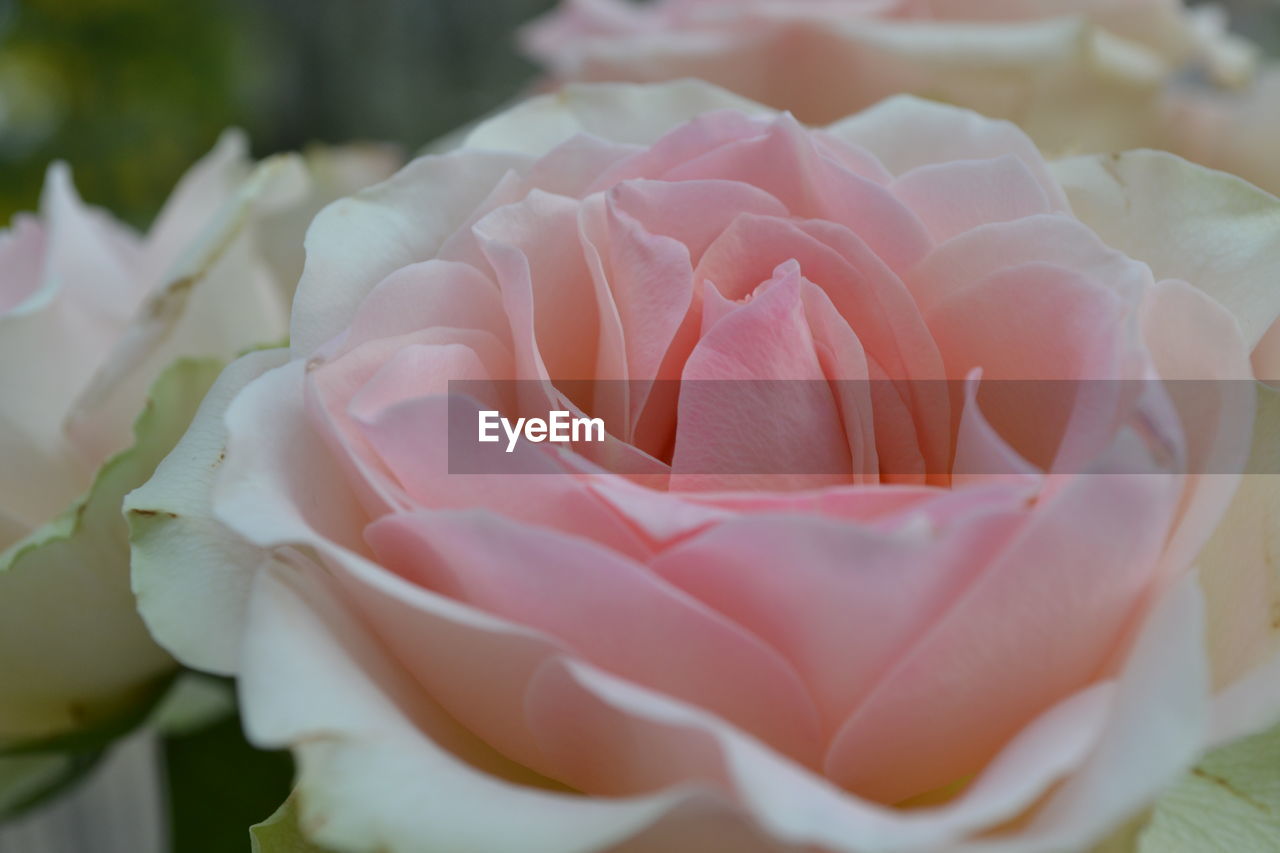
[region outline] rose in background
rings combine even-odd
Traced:
[[[254,346],[279,343],[287,333],[288,310],[301,262],[299,244],[307,223],[323,203],[388,175],[397,165],[395,154],[381,148],[318,150],[307,156],[281,155],[254,166],[242,135],[230,131],[183,179],[145,236],[80,200],[65,164],[50,167],[38,214],[20,214],[0,237],[0,668],[1,813],[23,806],[84,765],[85,757],[137,721],[168,682],[176,664],[152,641],[137,615],[129,583],[128,531],[120,512],[123,495],[144,481],[182,433],[220,365]]]
[[[1239,180],[1151,151],[1049,164],[1017,128],[962,110],[901,97],[818,132],[702,83],[574,88],[526,103],[480,126],[457,152],[418,159],[386,183],[329,207],[312,225],[287,348],[253,353],[227,367],[155,478],[128,498],[139,608],[158,640],[189,666],[239,676],[245,725],[261,747],[291,746],[299,765],[298,820],[313,840],[338,850],[704,851],[1082,850],[1144,807],[1211,746],[1267,727],[1280,711],[1267,522],[1256,500],[1230,505],[1248,449],[1250,402],[1198,399],[1183,407],[1148,379],[1204,379],[1208,388],[1239,388],[1251,375],[1248,356],[1280,309],[1270,272],[1280,260],[1279,201]],[[447,381],[490,380],[507,415],[558,408],[604,417],[611,437],[588,454],[523,444],[506,475],[449,475]],[[1003,408],[983,390],[999,379],[1139,381],[1148,394],[1084,396],[1055,411]],[[751,380],[796,381],[786,406],[700,388],[751,388]],[[566,397],[560,379],[598,380],[592,393]],[[529,398],[503,399],[499,380],[524,379]],[[1275,410],[1264,398],[1257,435],[1273,435]],[[656,380],[686,382],[673,400]]]
[[[1198,87],[1186,87],[1174,91],[1169,100],[1169,125],[1164,147],[1211,167],[1234,173],[1276,194],[1280,194],[1280,63],[1273,63],[1264,67],[1249,86],[1240,91],[1219,92]]]
[[[1173,79],[1192,68],[1221,85],[1235,86],[1247,80],[1253,49],[1227,33],[1215,9],[1186,10],[1180,0],[1050,0],[1043,2],[968,0],[661,0],[643,5],[623,0],[564,0],[558,9],[527,27],[521,40],[527,52],[547,68],[553,80],[649,82],[691,77],[704,79],[813,123],[825,124],[894,94],[909,93],[969,108],[1019,124],[1048,153],[1061,155],[1152,146],[1166,123],[1163,94]]]

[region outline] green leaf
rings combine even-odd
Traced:
[[[1137,849],[1141,853],[1275,853],[1280,850],[1280,725],[1266,732],[1235,742],[1212,753],[1157,802],[1150,822],[1141,835]]]
[[[269,818],[249,828],[252,853],[327,853],[324,849],[313,844],[304,837],[299,827],[295,795],[289,797]]]

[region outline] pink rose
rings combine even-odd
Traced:
[[[1234,84],[1247,77],[1252,51],[1242,41],[1227,36],[1212,9],[1187,11],[1179,0],[740,0],[663,0],[642,4],[626,0],[563,0],[559,7],[527,28],[521,41],[527,53],[546,68],[552,82],[581,81],[654,82],[688,77],[703,79],[812,123],[829,123],[895,94],[910,93],[1017,122],[1045,150],[1067,154],[1150,146],[1162,127],[1162,93],[1171,79],[1188,65],[1202,66],[1215,81]]]
[[[334,850],[763,851],[1081,850],[1145,805],[1216,740],[1258,729],[1278,708],[1270,640],[1222,628],[1251,647],[1227,685],[1215,679],[1193,562],[1230,503],[1247,450],[1250,407],[1214,395],[1250,375],[1247,355],[1280,306],[1262,264],[1280,250],[1273,237],[1238,229],[1246,212],[1280,207],[1245,184],[1154,152],[1048,165],[1016,127],[953,108],[900,98],[820,131],[690,82],[656,87],[579,87],[529,102],[480,126],[458,152],[416,160],[388,182],[328,207],[312,226],[287,349],[250,354],[227,369],[157,477],[129,498],[140,609],[159,640],[189,665],[239,676],[245,724],[257,743],[295,751],[303,829]],[[517,444],[502,474],[449,473],[478,447],[448,436],[449,380],[491,382],[510,418],[560,408],[603,418],[611,435],[599,445]],[[1057,396],[1036,410],[986,402],[1001,380],[1083,380],[1081,396]],[[1155,379],[1202,380],[1213,393],[1178,402]],[[1247,545],[1227,592],[1268,569]],[[781,383],[791,397],[752,396],[759,382]]]
[[[319,152],[312,156],[282,155],[254,165],[242,134],[231,132],[181,180],[149,231],[143,235],[79,199],[65,163],[50,167],[38,214],[20,214],[0,236],[0,674],[0,747],[90,728],[135,709],[174,668],[173,660],[154,644],[138,616],[129,586],[129,549],[120,504],[125,493],[145,481],[182,432],[220,365],[257,345],[279,343],[287,333],[288,308],[302,259],[295,247],[320,204],[391,173],[395,157],[380,149]],[[290,253],[270,249],[276,239],[291,247]]]

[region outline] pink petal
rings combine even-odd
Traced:
[[[1079,476],[1035,508],[1030,523],[1000,557],[990,562],[975,582],[896,663],[844,725],[828,753],[827,774],[841,784],[882,801],[893,802],[940,787],[979,770],[1014,732],[1057,700],[1088,684],[1116,651],[1151,586],[1177,494],[1177,482],[1154,474]]]
[[[937,246],[931,254],[903,278],[923,310],[1005,269],[1031,263],[1044,263],[1075,271],[1124,297],[1135,297],[1154,284],[1150,268],[1106,246],[1096,234],[1076,220],[1056,215],[1038,215],[973,228]]]
[[[773,280],[766,282],[754,298],[719,321],[699,342],[685,367],[680,394],[678,428],[672,465],[673,488],[744,488],[769,484],[776,488],[799,488],[848,480],[851,474],[850,457],[838,411],[819,365],[800,296],[801,280],[797,263],[781,265]]]
[[[599,318],[591,277],[584,262],[578,234],[578,201],[534,190],[524,201],[497,209],[474,226],[485,253],[494,268],[512,326],[518,378],[587,379],[594,375]]]
[[[1005,544],[1020,519],[1020,503],[1005,500],[1004,505],[975,506],[967,519],[938,534],[912,531],[911,524],[894,533],[829,520],[800,516],[756,515],[722,523],[658,556],[653,563],[654,571],[765,640],[794,665],[814,693],[828,737],[834,733],[899,654],[935,621]]]
[[[984,224],[1014,220],[1054,211],[1049,198],[1030,170],[1017,158],[1007,155],[992,160],[958,161],[918,167],[898,177],[891,186],[894,195],[908,206],[925,225],[934,241],[942,242]]]
[[[764,135],[734,141],[673,168],[661,175],[666,180],[717,179],[741,181],[757,186],[781,201],[794,215],[809,219],[826,219],[849,227],[892,269],[904,271],[926,254],[931,242],[918,218],[873,178],[853,172],[817,148],[809,133],[787,115],[775,122]]]
[[[588,541],[513,522],[488,512],[391,515],[369,527],[367,537],[381,563],[411,581],[548,635],[567,650],[622,677],[668,693],[719,714],[800,761],[811,763],[820,751],[816,721],[808,697],[793,671],[773,652],[748,633],[653,577],[640,565]],[[660,646],[680,650],[678,654],[655,653]]]
[[[360,305],[343,340],[342,352],[370,340],[395,337],[438,326],[481,330],[509,346],[510,332],[496,285],[475,268],[461,263],[437,260],[428,260],[403,267],[395,271],[375,287]]]

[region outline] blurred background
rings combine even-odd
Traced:
[[[551,6],[554,0],[0,0],[0,223],[6,223],[13,212],[34,207],[47,163],[57,157],[71,162],[83,197],[139,224],[146,222],[179,176],[229,124],[247,129],[259,156],[308,144],[373,139],[395,142],[410,151],[505,102],[529,84],[534,68],[517,55],[510,36],[515,27]],[[1239,29],[1276,52],[1280,45],[1280,0],[1228,0]]]
[[[0,226],[16,211],[35,207],[47,162],[59,158],[71,162],[81,195],[136,223],[146,223],[184,169],[211,147],[220,129],[233,124],[249,131],[257,155],[302,148],[309,143],[371,139],[396,142],[409,151],[516,96],[533,75],[533,67],[517,55],[510,35],[518,25],[550,7],[553,0],[0,0]]]

